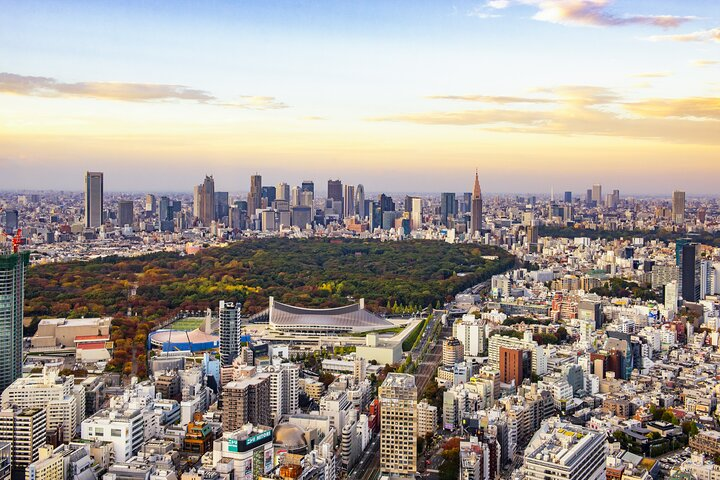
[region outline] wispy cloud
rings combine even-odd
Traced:
[[[714,60],[699,59],[691,61],[692,65],[699,67],[703,67],[716,65],[720,64],[720,61]]]
[[[55,78],[38,76],[29,76],[3,72],[0,76],[0,93],[40,97],[76,97],[133,102],[168,102],[181,101],[258,110],[284,108],[288,107],[273,97],[263,96],[240,96],[237,101],[224,101],[206,91],[181,85],[142,83],[110,82],[80,82],[68,83],[59,81]]]
[[[713,29],[697,31],[683,34],[661,35],[657,35],[648,37],[648,40],[653,41],[664,41],[687,42],[715,42],[720,43],[720,28],[715,28]]]
[[[533,18],[540,21],[562,24],[592,26],[613,26],[646,25],[664,28],[674,28],[697,18],[690,16],[657,15],[618,14],[613,12],[609,8],[612,4],[611,0],[512,0],[502,1],[490,1],[484,5],[489,8],[506,9],[511,3],[535,7],[537,10]]]
[[[644,117],[673,118],[686,118],[703,119],[720,120],[720,98],[714,97],[689,97],[685,98],[661,99],[650,99],[637,102],[624,103],[624,107],[634,114]],[[720,135],[720,125],[718,128],[718,135]]]
[[[553,103],[554,101],[550,99],[525,97],[507,96],[468,95],[432,95],[425,97],[429,99],[440,100],[462,101],[495,104],[511,104],[534,103]]]
[[[593,86],[569,86],[536,89],[537,94],[552,95],[554,103],[552,109],[527,108],[481,108],[452,111],[436,111],[393,115],[367,119],[376,122],[398,122],[431,125],[475,126],[487,131],[506,133],[532,133],[536,134],[610,136],[660,140],[674,142],[719,145],[720,138],[720,99],[702,97],[679,99],[652,99],[641,102],[625,102],[614,90]],[[460,96],[444,95],[431,98],[466,98],[472,103],[475,96]]]
[[[671,72],[644,72],[642,73],[641,73],[630,75],[634,78],[662,78],[671,76]]]

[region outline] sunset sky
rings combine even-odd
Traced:
[[[0,0],[0,189],[81,189],[84,170],[104,171],[106,191],[189,191],[206,173],[215,175],[217,190],[247,191],[250,173],[261,173],[266,184],[314,179],[322,192],[329,177],[364,184],[367,191],[469,191],[477,167],[484,192],[583,192],[592,182],[627,193],[663,193],[678,188],[693,194],[719,193],[720,175],[720,0],[670,0],[308,1],[16,1]]]

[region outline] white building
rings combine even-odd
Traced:
[[[112,443],[114,449],[115,461],[124,462],[129,459],[139,451],[145,441],[144,430],[144,417],[141,408],[130,408],[118,406],[107,410],[103,410],[84,420],[81,425],[81,439],[91,441],[97,440]]]
[[[418,437],[424,437],[428,434],[433,434],[437,431],[438,425],[438,414],[437,407],[431,405],[425,400],[418,403],[417,408],[418,431],[417,432]]]
[[[463,345],[464,349],[464,355],[467,357],[478,357],[484,355],[486,351],[486,341],[485,330],[487,322],[483,319],[478,319],[472,314],[466,314],[460,319],[456,320],[453,326],[453,337],[457,338]]]

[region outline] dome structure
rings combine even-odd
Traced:
[[[289,423],[283,423],[276,427],[273,434],[273,442],[277,449],[286,449],[288,453],[299,454],[306,454],[308,450],[308,441],[306,433],[302,427]]]

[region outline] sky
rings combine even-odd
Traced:
[[[265,184],[313,179],[321,192],[329,178],[364,184],[367,191],[469,191],[477,168],[484,193],[585,191],[593,183],[635,194],[655,194],[679,189],[698,194],[717,194],[720,171],[720,0],[442,0],[312,1],[308,0],[122,1],[0,1],[0,189],[81,189],[85,170],[105,172],[105,191],[189,191],[208,174],[214,175],[217,190],[248,191],[250,174],[261,173]]]

